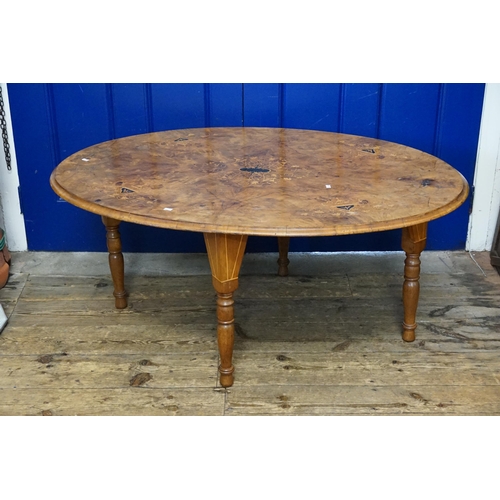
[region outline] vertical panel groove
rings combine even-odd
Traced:
[[[444,105],[444,94],[446,89],[445,84],[439,84],[438,99],[436,114],[436,122],[434,134],[434,141],[432,154],[438,156],[440,155],[440,146],[442,130],[443,111]]]
[[[244,90],[244,85],[242,82],[241,87],[242,96],[241,99],[241,105],[242,109],[241,114],[241,126],[244,126],[244,113],[245,109]]]
[[[279,84],[279,94],[278,105],[279,123],[279,127],[284,127],[284,123],[285,119],[284,115],[285,113],[285,84]]]
[[[59,135],[58,131],[55,107],[55,103],[52,84],[45,84],[45,91],[47,103],[47,110],[49,121],[50,130],[54,132],[50,134],[51,140],[51,149],[54,165],[54,167],[61,162],[59,140]]]
[[[210,84],[205,83],[204,86],[204,99],[205,127],[210,127],[211,125],[211,101]]]
[[[242,98],[241,102],[242,112],[242,125],[244,128],[245,124],[245,84],[242,84]]]
[[[343,132],[344,125],[344,121],[345,99],[345,84],[340,84],[339,91],[339,103],[338,116],[337,131],[339,132]]]
[[[145,90],[144,94],[145,96],[145,101],[147,121],[148,132],[154,132],[154,121],[152,105],[152,93],[151,84],[144,84]]]
[[[106,84],[106,90],[105,92],[107,108],[108,120],[109,131],[110,139],[115,139],[116,137],[115,123],[114,114],[114,106],[113,93],[112,84]]]
[[[380,85],[379,83],[379,99],[378,104],[377,119],[376,134],[376,138],[380,138],[380,132],[381,124],[383,109],[383,99],[385,91],[385,85],[381,83]]]

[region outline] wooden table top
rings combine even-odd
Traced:
[[[85,210],[116,219],[147,225],[175,229],[233,234],[292,236],[341,235],[385,230],[410,226],[438,218],[454,210],[464,202],[468,194],[468,184],[462,175],[444,161],[416,149],[377,139],[319,131],[271,128],[200,128],[151,133],[104,142],[82,150],[65,159],[52,173],[51,186],[60,197]]]

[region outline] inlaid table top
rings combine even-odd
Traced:
[[[420,256],[425,247],[428,221],[445,215],[459,207],[468,196],[468,184],[460,173],[438,158],[406,146],[370,138],[309,130],[235,127],[176,130],[133,136],[106,142],[81,150],[63,161],[52,173],[51,185],[59,196],[77,206],[100,215],[106,228],[110,267],[114,285],[115,306],[121,310],[128,305],[124,282],[124,263],[119,228],[122,221],[167,228],[203,232],[217,298],[217,332],[220,360],[220,383],[224,388],[233,385],[234,306],[233,293],[238,288],[238,276],[249,235],[276,235],[278,239],[280,277],[288,274],[288,249],[291,236],[343,235],[402,228],[402,247],[406,254],[403,289],[403,340],[415,340],[416,316],[419,292]]]
[[[377,231],[405,227],[440,217],[459,207],[468,196],[468,185],[461,174],[443,161],[416,149],[377,139],[310,130],[241,127],[237,128],[209,128],[177,130],[139,135],[108,141],[79,151],[63,161],[51,175],[51,185],[59,196],[88,211],[126,221],[167,228],[233,234],[290,236],[337,235]]]

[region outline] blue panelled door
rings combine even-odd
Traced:
[[[61,251],[105,251],[104,231],[99,217],[74,207],[58,198],[49,187],[49,175],[60,161],[78,150],[96,143],[129,135],[179,128],[229,126],[287,127],[330,131],[375,137],[408,145],[438,156],[459,170],[471,184],[473,179],[484,90],[484,84],[9,84],[8,88],[21,186],[21,199],[30,250]],[[205,252],[202,234],[165,230],[122,223],[123,251],[140,252]],[[400,250],[400,230],[366,235],[292,239],[291,251]],[[469,203],[455,212],[429,224],[428,249],[463,249],[466,241]],[[275,238],[253,237],[248,240],[247,251],[277,251]]]

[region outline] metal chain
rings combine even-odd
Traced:
[[[11,168],[11,159],[9,141],[8,142],[7,125],[5,115],[4,104],[1,84],[0,86],[0,125],[2,133],[3,145],[5,157],[7,168],[10,172]]]

